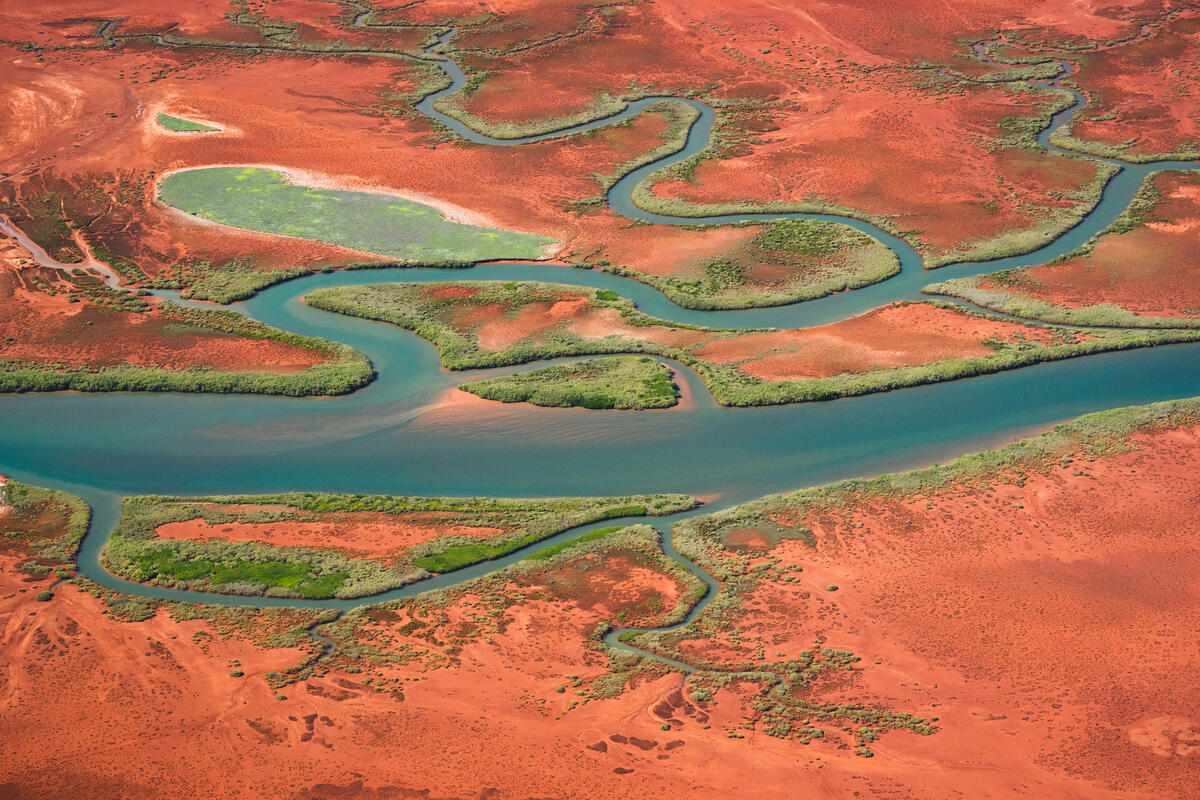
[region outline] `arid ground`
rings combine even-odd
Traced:
[[[879,1],[867,0],[70,0],[0,5],[0,473],[0,596],[0,798],[293,798],[299,800],[610,798],[1055,798],[1129,800],[1200,797],[1200,397],[1200,187],[1200,6],[1175,0]]]
[[[798,791],[867,796],[1187,797],[1196,776],[1200,730],[1192,681],[1197,584],[1193,472],[1200,463],[1200,427],[1194,404],[1090,419],[1029,443],[941,468],[751,504],[687,524],[704,535],[678,543],[721,579],[721,595],[690,632],[637,641],[702,668],[690,677],[599,647],[594,631],[612,623],[652,626],[692,601],[695,580],[659,553],[650,529],[631,528],[438,595],[363,609],[319,630],[338,644],[325,660],[303,630],[320,612],[240,610],[132,602],[102,590],[64,585],[47,604],[33,597],[53,579],[18,569],[32,552],[19,540],[4,551],[6,791],[12,796],[186,796],[406,797],[436,785],[438,797],[639,796],[789,796]],[[64,522],[43,511],[35,537],[52,537]],[[779,674],[787,692],[767,691]]]

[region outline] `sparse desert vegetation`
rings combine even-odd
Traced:
[[[980,306],[1022,317],[1063,324],[1155,328],[1200,328],[1200,294],[1196,293],[1198,264],[1194,254],[1200,251],[1200,176],[1193,172],[1157,172],[1148,177],[1129,207],[1115,223],[1077,251],[1048,264],[932,284],[925,291],[959,297]]]

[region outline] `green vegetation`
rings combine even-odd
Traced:
[[[263,168],[215,167],[174,172],[164,177],[159,186],[160,201],[200,217],[240,228],[319,241],[414,262],[468,263],[499,258],[541,258],[542,248],[554,240],[541,236],[450,222],[435,208],[394,196],[376,193],[308,187],[290,184],[281,173]]]
[[[497,542],[472,542],[447,548],[441,552],[413,560],[416,566],[434,573],[442,573],[449,572],[484,561],[496,559],[547,537],[532,533],[517,539],[504,540]],[[683,509],[677,506],[668,511],[654,511],[640,505],[633,505],[604,509],[596,519],[608,519],[622,517],[631,517],[661,514]]]
[[[131,557],[135,567],[129,577],[140,582],[156,576],[170,577],[181,584],[203,578],[213,587],[222,587],[230,584],[262,586],[270,588],[281,587],[290,590],[300,597],[330,597],[340,590],[348,577],[346,572],[325,572],[318,578],[313,573],[313,565],[306,563],[291,563],[279,560],[257,561],[237,559],[230,563],[180,557],[171,547],[141,552]]]
[[[0,508],[9,507],[9,512],[0,515],[0,538],[8,542],[17,543],[38,557],[37,570],[49,572],[49,565],[73,564],[80,543],[87,530],[91,516],[90,508],[83,500],[67,493],[12,481],[0,486]]]
[[[0,359],[0,393],[15,392],[81,391],[87,392],[136,391],[159,391],[268,394],[294,396],[322,396],[346,394],[370,383],[375,374],[370,360],[346,345],[287,332],[261,324],[234,312],[189,308],[166,302],[159,306],[160,312],[182,330],[216,331],[246,338],[276,341],[327,355],[328,359],[299,373],[231,372],[200,366],[179,370],[133,365],[66,367],[56,364]]]
[[[553,545],[537,551],[527,556],[525,560],[547,560],[566,550],[588,542],[600,540],[612,533],[621,530],[623,526],[607,526],[591,531],[573,539]]]
[[[531,304],[550,304],[566,297],[587,296],[589,308],[617,310],[625,323],[635,329],[655,326],[674,330],[691,326],[676,325],[642,314],[627,299],[604,300],[593,290],[556,284],[474,281],[438,284],[404,285],[364,285],[314,290],[304,297],[309,306],[346,315],[389,322],[415,332],[438,346],[444,366],[453,370],[495,367],[566,356],[629,353],[646,353],[672,358],[695,370],[719,403],[731,406],[757,406],[832,399],[964,378],[1039,363],[1096,353],[1200,339],[1198,331],[1083,331],[1067,328],[1052,329],[1053,338],[1047,345],[1028,339],[988,342],[993,352],[987,355],[817,378],[767,381],[741,371],[735,363],[717,363],[692,355],[707,342],[739,336],[749,332],[693,328],[711,335],[686,349],[642,338],[611,335],[600,338],[583,338],[560,322],[539,331],[535,342],[528,338],[501,350],[482,349],[474,331],[450,321],[450,310],[496,304],[505,309],[496,315],[512,314]],[[948,305],[966,316],[984,316]],[[439,298],[430,292],[449,291]]]
[[[1014,316],[1056,324],[1121,328],[1183,329],[1200,329],[1200,318],[1147,316],[1133,312],[1111,303],[1074,307],[1062,306],[1028,296],[1017,289],[981,288],[980,283],[1001,281],[1006,277],[1002,272],[985,276],[956,279],[925,286],[922,291],[927,294],[956,297],[978,306]]]
[[[985,480],[992,484],[1010,474],[1013,482],[1022,481],[1022,473],[1047,471],[1079,459],[1088,459],[1132,448],[1127,439],[1134,434],[1180,426],[1200,424],[1200,397],[1111,410],[1085,415],[1045,433],[999,448],[958,458],[946,464],[867,479],[853,479],[791,493],[770,496],[709,515],[688,518],[675,525],[673,543],[680,552],[703,566],[720,579],[732,578],[727,561],[717,556],[724,549],[723,538],[727,531],[762,525],[770,527],[783,510],[788,518],[801,520],[812,514],[831,513],[874,498],[909,498],[947,487]]]
[[[797,219],[787,219],[774,222],[762,233],[756,237],[756,242],[764,249],[812,256],[833,254],[844,246],[846,236],[844,229],[836,223]]]
[[[169,130],[179,132],[207,132],[219,130],[218,128],[194,121],[160,112],[156,115],[156,119],[159,125]]]
[[[301,267],[267,270],[258,270],[235,260],[227,264],[207,270],[181,294],[185,297],[195,300],[204,300],[225,304],[248,298],[264,288],[293,278],[311,274],[312,270]]]
[[[369,596],[413,582],[433,571],[446,571],[507,553],[576,526],[614,517],[667,514],[695,506],[696,499],[681,495],[644,495],[631,497],[534,499],[430,498],[379,495],[340,495],[312,493],[257,496],[218,496],[194,498],[146,496],[126,498],[118,526],[103,551],[102,562],[108,571],[139,582],[229,594],[316,598]],[[407,549],[399,547],[383,559],[353,557],[331,549],[219,540],[157,539],[157,528],[170,523],[201,519],[208,526],[340,520],[353,521],[344,515],[359,512],[396,515],[397,525],[408,523],[485,528],[484,539],[452,531]],[[497,529],[501,532],[487,536],[486,529]]]
[[[524,373],[460,384],[459,388],[486,399],[509,403],[527,402],[538,406],[561,407],[582,407],[592,409],[635,409],[666,408],[677,404],[679,392],[668,368],[651,357],[629,357],[595,359],[539,369]]]
[[[763,225],[761,233],[729,252],[708,260],[701,277],[664,276],[647,274],[619,266],[599,265],[602,269],[649,284],[683,307],[706,310],[767,307],[814,299],[844,290],[861,288],[884,280],[900,272],[899,259],[892,250],[872,237],[848,225],[823,221],[784,219]],[[786,266],[792,270],[786,277],[760,281],[755,276],[756,268]]]
[[[922,291],[927,294],[957,297],[975,305],[1015,316],[1057,324],[1127,328],[1154,328],[1200,329],[1200,318],[1159,316],[1141,314],[1111,303],[1069,307],[1034,298],[1026,291],[1043,288],[1043,282],[1033,277],[1025,270],[1004,270],[984,275],[954,279],[925,286]],[[1166,172],[1150,173],[1125,211],[1109,227],[1093,236],[1076,250],[1052,262],[1049,266],[1089,256],[1101,240],[1138,230],[1150,222],[1159,221],[1155,211],[1161,197],[1155,180]]]

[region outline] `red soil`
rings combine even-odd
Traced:
[[[654,625],[662,616],[663,611],[674,607],[682,595],[682,586],[673,578],[664,574],[637,554],[616,551],[587,554],[579,558],[559,564],[533,576],[527,583],[541,589],[560,602],[569,602],[581,609],[610,617],[620,614],[625,626]]]
[[[1006,118],[1033,113],[1051,103],[1049,96],[1004,95],[992,90],[970,90],[951,99],[894,79],[891,86],[813,88],[802,102],[806,115],[776,121],[779,127],[770,139],[730,158],[704,161],[696,170],[694,182],[664,181],[654,187],[655,195],[696,203],[800,201],[812,198],[893,219],[928,256],[941,256],[1011,231],[1029,230],[1060,212],[1070,212],[1077,204],[1060,196],[1083,188],[1098,175],[1093,162],[1016,149],[996,148],[994,142],[1005,134],[998,123]]]
[[[1194,635],[1200,589],[1195,571],[1200,500],[1187,476],[1200,466],[1200,429],[1136,437],[1141,449],[1025,476],[1024,487],[994,479],[989,486],[949,487],[926,497],[860,503],[840,514],[780,521],[809,525],[818,537],[817,549],[785,541],[771,554],[804,567],[799,584],[765,580],[745,599],[750,615],[736,624],[742,653],[763,645],[771,657],[810,647],[815,635],[864,657],[834,702],[873,702],[940,718],[934,736],[890,733],[871,745],[877,756],[867,761],[819,742],[806,746],[746,731],[745,740],[725,736],[754,698],[734,683],[710,703],[694,704],[678,691],[678,676],[635,680],[620,696],[569,707],[609,672],[607,659],[583,644],[596,625],[658,593],[667,607],[679,589],[614,552],[584,571],[585,558],[478,594],[461,593],[432,614],[412,605],[370,612],[355,636],[396,659],[351,675],[338,669],[274,691],[262,678],[298,663],[300,649],[262,649],[254,631],[226,636],[205,621],[174,622],[163,612],[147,623],[112,620],[104,603],[71,586],[60,586],[52,603],[37,603],[4,559],[0,573],[0,645],[6,654],[0,693],[0,787],[12,795],[50,797],[402,797],[430,790],[440,797],[569,797],[824,796],[1113,798],[1186,797],[1198,774],[1196,697]]]
[[[482,26],[478,4],[448,0],[401,8],[382,17],[425,24],[458,17],[467,67],[494,69],[466,105],[491,120],[568,115],[588,106],[598,91],[628,92],[631,79],[662,92],[698,92],[713,84],[713,96],[782,102],[733,110],[727,158],[700,166],[697,185],[661,185],[660,190],[705,200],[798,199],[813,195],[895,218],[937,252],[1008,229],[1027,227],[1047,210],[1070,204],[1053,196],[1087,181],[1093,170],[1087,163],[993,147],[999,117],[1034,113],[1044,101],[997,86],[954,94],[906,67],[915,61],[933,61],[964,69],[973,65],[963,42],[1009,28],[1027,30],[1030,22],[1008,3],[976,2],[953,14],[937,3],[882,10],[877,3],[756,4],[733,11],[716,3],[594,7],[590,4],[501,0],[485,7],[498,16]],[[135,175],[214,163],[273,163],[361,186],[417,194],[474,211],[501,225],[555,236],[581,256],[612,243],[612,219],[565,213],[565,203],[600,193],[593,178],[656,146],[666,121],[656,116],[569,141],[513,149],[441,144],[398,95],[413,91],[423,77],[411,63],[396,59],[241,56],[226,50],[179,50],[129,42],[115,49],[43,51],[39,57],[8,48],[0,106],[9,112],[0,171],[54,171],[15,188],[37,198],[57,179],[77,188],[88,173],[108,177],[116,164]],[[152,275],[190,257],[221,263],[235,256],[255,255],[257,269],[370,260],[371,255],[205,225],[158,208],[150,198],[125,198],[93,225],[88,237],[135,260]],[[178,22],[177,34],[259,42],[259,33],[227,20],[224,0],[185,0],[166,9],[155,3],[76,0],[57,14],[64,18],[129,17],[116,32],[153,31]],[[726,250],[730,235],[654,228],[626,234],[645,246],[617,247],[619,261],[648,274],[694,275],[697,262]],[[346,9],[329,3],[292,0],[262,8],[262,14],[298,23],[300,41],[411,46],[426,30],[341,29],[334,22]],[[1133,33],[1154,4],[1123,8],[1080,2],[1060,11],[1030,11],[1042,31],[1108,36]],[[97,25],[92,22],[59,23],[15,8],[3,16],[8,37],[58,46],[79,45]],[[194,136],[169,136],[152,119],[161,108],[221,124],[225,132]]]
[[[989,356],[995,352],[987,341],[1012,343],[1021,340],[1051,345],[1058,337],[1049,329],[1013,322],[990,319],[927,303],[907,303],[885,306],[850,319],[813,328],[754,332],[731,336],[662,325],[632,326],[616,309],[590,306],[582,296],[567,293],[555,302],[530,303],[511,310],[497,303],[454,307],[445,312],[447,321],[458,330],[476,335],[481,348],[498,352],[519,343],[535,345],[546,341],[551,330],[562,329],[589,341],[615,337],[679,348],[704,361],[736,365],[743,372],[767,380],[811,379],[904,366],[916,366],[951,359]]]
[[[1196,91],[1195,75],[1200,68],[1200,14],[1193,8],[1180,10],[1177,15],[1163,22],[1144,38],[1125,44],[1072,56],[1079,59],[1081,67],[1077,81],[1091,100],[1088,109],[1073,126],[1072,135],[1081,139],[1119,146],[1129,143],[1122,152],[1133,155],[1155,155],[1200,151],[1200,96]]]
[[[201,519],[168,523],[155,529],[157,538],[202,541],[212,539],[234,542],[254,542],[277,547],[299,546],[337,551],[350,557],[378,558],[389,565],[406,550],[416,545],[446,536],[490,537],[504,533],[506,528],[449,524],[445,520],[452,515],[446,512],[416,512],[402,515],[373,512],[343,512],[324,515],[319,519],[278,521],[262,523],[241,522],[210,524]]]
[[[1200,775],[1200,720],[1193,712],[1200,700],[1196,682],[1182,679],[1198,667],[1194,633],[1200,621],[1199,493],[1191,477],[1200,467],[1200,427],[1133,436],[1133,450],[1017,474],[1001,473],[976,482],[899,499],[861,498],[828,512],[773,514],[776,525],[808,527],[817,537],[815,550],[796,540],[780,543],[770,554],[802,569],[797,583],[763,579],[743,601],[748,614],[734,626],[739,638],[701,645],[709,657],[741,659],[762,645],[774,656],[808,648],[815,637],[864,657],[859,681],[844,702],[873,702],[938,718],[939,732],[927,738],[891,733],[872,746],[882,767],[869,773],[920,789],[916,796],[999,797],[1018,793],[1042,797],[1190,797]]]
[[[530,339],[543,330],[554,327],[563,322],[572,318],[575,312],[582,310],[589,300],[583,296],[567,296],[553,303],[535,303],[522,306],[515,315],[488,320],[478,328],[477,335],[480,346],[490,350],[503,350],[519,342]]]
[[[325,354],[279,342],[245,338],[225,333],[177,325],[154,311],[138,313],[105,310],[86,300],[70,304],[60,271],[18,265],[20,250],[0,239],[0,335],[0,358],[30,361],[45,364],[60,363],[66,367],[119,365],[124,363],[168,369],[184,369],[195,365],[230,371],[297,373],[328,359]],[[61,293],[52,296],[33,285],[35,275],[45,285],[57,285]]]
[[[692,351],[697,357],[719,363],[741,362],[738,367],[746,373],[768,380],[815,378],[904,366],[913,366],[951,359],[992,355],[995,351],[984,342],[989,339],[1012,342],[1019,336],[1027,340],[1048,343],[1054,338],[1050,331],[1020,324],[971,316],[955,309],[916,303],[886,306],[847,320],[809,329],[746,334],[737,338],[717,341]]]
[[[1008,117],[1038,115],[1051,98],[1016,92],[1000,84],[965,89],[909,67],[915,62],[944,64],[979,72],[963,42],[988,37],[998,27],[1029,25],[1005,3],[973,3],[970,12],[947,14],[942,6],[881,8],[875,3],[792,4],[742,3],[736,10],[717,4],[661,3],[604,9],[575,36],[496,57],[467,51],[466,62],[489,77],[462,103],[469,112],[490,121],[519,122],[576,113],[587,108],[600,91],[618,95],[635,86],[652,85],[657,93],[697,94],[714,84],[713,96],[771,103],[727,113],[731,141],[721,159],[706,161],[696,170],[696,183],[666,182],[655,187],[658,194],[703,203],[821,200],[892,218],[934,256],[1010,231],[1032,228],[1050,214],[1074,205],[1060,196],[1086,185],[1096,174],[1093,163],[995,145],[1007,135],[998,122]],[[562,25],[542,2],[511,8],[507,25],[540,30],[534,41],[561,33]],[[1111,20],[1099,8],[1089,13],[1071,12],[1092,19],[1096,30],[1128,29],[1133,23]],[[465,33],[462,47],[495,46],[485,33]]]
[[[1151,179],[1160,196],[1148,214],[1149,221],[1123,234],[1104,234],[1090,252],[1053,265],[1033,267],[1008,277],[1004,283],[981,278],[980,288],[1016,292],[1050,303],[1071,308],[1109,303],[1142,315],[1193,318],[1200,315],[1200,283],[1195,253],[1200,251],[1200,177],[1192,173],[1161,173]]]
[[[611,552],[612,564],[598,563],[588,571],[573,563],[497,590],[518,601],[494,616],[482,598],[464,593],[446,606],[442,624],[423,613],[379,611],[357,630],[360,640],[401,657],[357,675],[338,671],[282,688],[278,700],[263,678],[299,663],[304,653],[299,648],[265,649],[255,644],[270,628],[253,622],[248,634],[202,621],[174,622],[163,611],[148,622],[130,624],[111,619],[103,602],[66,585],[51,603],[37,603],[14,584],[9,560],[0,574],[0,644],[6,653],[0,695],[0,792],[43,797],[161,797],[164,792],[190,797],[401,797],[433,790],[440,797],[528,797],[553,785],[555,796],[629,797],[630,787],[650,778],[682,798],[697,781],[691,766],[704,757],[692,752],[705,738],[738,752],[687,719],[667,733],[650,710],[674,689],[679,679],[638,680],[618,698],[593,701],[569,711],[575,680],[586,688],[608,672],[607,659],[585,645],[592,628],[622,612],[634,611],[650,621],[649,597],[669,608],[680,588],[622,552]],[[412,619],[435,623],[414,633]],[[732,780],[717,773],[718,785],[731,790]]]

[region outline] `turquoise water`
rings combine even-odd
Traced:
[[[453,416],[435,406],[442,394],[466,378],[513,369],[451,374],[441,368],[432,345],[392,326],[314,311],[298,300],[309,289],[366,282],[451,280],[460,278],[535,279],[610,289],[634,300],[645,313],[679,322],[732,327],[793,327],[830,322],[897,299],[916,298],[929,277],[909,245],[866,223],[821,215],[785,216],[836,220],[866,231],[895,249],[902,261],[902,273],[875,286],[789,307],[723,312],[687,311],[641,283],[603,273],[532,263],[487,264],[468,270],[397,269],[321,274],[273,287],[234,308],[264,323],[345,343],[368,355],[380,375],[374,384],[349,396],[334,399],[146,394],[0,396],[0,470],[20,480],[75,492],[94,506],[94,521],[80,557],[80,571],[103,584],[145,596],[236,604],[348,608],[364,602],[221,597],[128,584],[102,572],[96,558],[118,515],[120,496],[138,493],[259,493],[296,490],[437,495],[595,495],[674,491],[715,496],[704,512],[773,492],[927,464],[988,447],[1083,412],[1200,394],[1200,343],[1090,356],[961,381],[829,402],[751,409],[717,407],[693,373],[677,369],[690,401],[678,410],[612,413],[505,405]],[[1075,248],[1120,215],[1147,173],[1160,168],[1197,168],[1193,162],[1124,167],[1106,189],[1101,203],[1080,225],[1033,254],[985,263],[952,265],[936,271],[936,280],[1043,262]],[[653,217],[629,203],[630,190],[646,174],[705,146],[711,129],[712,109],[684,99],[702,111],[683,152],[627,176],[608,193],[613,208],[632,217],[679,224],[698,221]],[[389,599],[447,585],[494,570],[527,554],[522,552],[372,599]],[[431,110],[438,93],[417,106],[472,140],[510,147],[522,141],[492,141]],[[614,117],[580,127],[585,130],[636,114],[654,99],[639,101]],[[776,217],[780,215],[727,215],[699,221],[725,222]],[[465,80],[452,61],[444,64],[454,81]],[[1055,117],[1054,127],[1070,118],[1070,109]],[[578,536],[576,529],[550,541]]]

